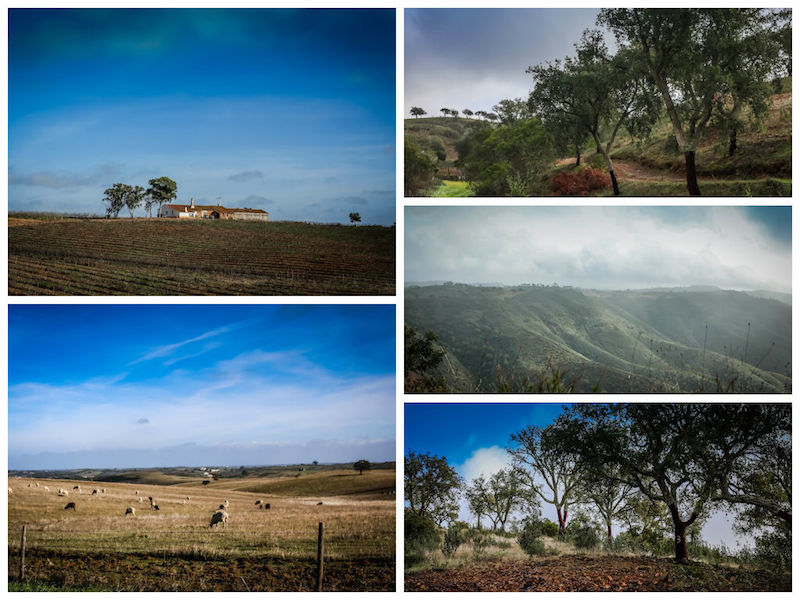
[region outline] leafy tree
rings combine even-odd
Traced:
[[[472,110],[468,109],[463,109],[462,112],[467,118],[471,118],[475,113]]]
[[[143,187],[136,185],[138,186],[127,186],[124,192],[124,202],[130,213],[131,218],[133,218],[133,213],[136,208],[141,205],[144,200],[149,194]]]
[[[526,509],[538,510],[538,501],[534,494],[525,484],[524,477],[518,471],[511,469],[502,469],[487,478],[480,476],[473,480],[472,484],[466,491],[466,496],[471,508],[480,522],[480,515],[487,514],[492,522],[492,529],[504,531],[509,517],[514,511]]]
[[[126,204],[127,190],[131,187],[126,184],[118,183],[114,183],[111,188],[107,188],[104,192],[104,197],[101,201],[109,203],[106,209],[106,217],[117,218],[120,211]]]
[[[533,194],[538,181],[553,162],[555,156],[551,140],[538,119],[534,118],[518,122],[513,125],[502,125],[496,128],[484,126],[479,127],[457,144],[459,158],[456,164],[464,170],[465,176],[477,196],[521,196]]]
[[[599,30],[586,30],[576,48],[576,56],[566,58],[562,61],[529,67],[527,72],[533,76],[535,87],[529,98],[530,106],[536,106],[544,120],[565,122],[580,128],[594,140],[598,151],[605,159],[615,196],[620,193],[611,157],[611,149],[618,133],[623,126],[644,136],[658,117],[658,105],[654,102],[655,94],[649,87],[647,74],[632,61],[629,53],[621,51],[612,57]]]
[[[695,153],[720,100],[730,93],[733,104],[747,105],[758,113],[763,101],[763,92],[760,88],[771,68],[769,57],[774,55],[774,47],[765,31],[766,12],[762,9],[602,9],[597,22],[605,25],[614,33],[620,46],[626,48],[647,70],[662,98],[680,151],[684,154],[688,194],[700,195],[695,162]]]
[[[459,112],[457,109],[451,109],[450,108],[449,113],[452,116],[450,117],[456,118],[458,117],[460,113]]]
[[[353,469],[359,471],[359,475],[363,475],[363,471],[367,470],[371,470],[373,464],[369,461],[363,459],[358,461],[353,464]]]
[[[496,112],[495,117],[504,125],[513,125],[520,121],[531,118],[533,115],[527,102],[520,97],[515,99],[503,99],[492,108]]]
[[[528,426],[520,431],[511,435],[511,440],[515,445],[507,449],[512,456],[519,471],[525,479],[530,490],[545,502],[553,505],[556,509],[559,527],[559,534],[563,535],[567,524],[569,508],[576,503],[581,473],[577,455],[573,452],[560,449],[555,444],[563,433],[555,424],[547,427]],[[546,490],[535,483],[537,476],[544,480]]]
[[[424,335],[420,334],[412,327],[406,325],[404,331],[404,375],[406,392],[423,391],[446,391],[446,384],[442,378],[434,378],[429,372],[440,365],[446,354],[436,343],[438,339],[432,331],[428,331]]]
[[[547,116],[546,120],[543,120],[543,125],[553,141],[554,149],[559,155],[572,154],[576,158],[575,167],[580,166],[581,162],[582,152],[591,136],[587,128],[582,125],[580,121],[573,116],[565,113],[555,113]]]
[[[435,183],[434,175],[436,171],[436,166],[434,162],[427,157],[421,149],[406,139],[404,151],[404,194],[408,197],[425,195],[423,193]]]
[[[451,110],[448,108],[440,108],[440,111],[443,115],[444,116],[451,114]]]
[[[455,520],[458,513],[458,500],[462,483],[462,479],[453,468],[449,466],[445,457],[439,457],[429,453],[419,454],[410,451],[405,458],[404,467],[404,498],[413,512],[430,519],[440,526],[445,522]]]
[[[487,112],[482,110],[479,110],[474,113],[474,114],[483,119],[484,118],[486,118],[487,114]]]
[[[416,118],[423,115],[427,114],[425,110],[420,107],[411,107],[410,112],[410,114]]]
[[[619,520],[628,509],[627,503],[635,496],[635,488],[621,479],[617,465],[602,465],[594,470],[586,470],[581,480],[579,488],[579,496],[589,503],[600,516],[606,528],[606,534],[609,541],[613,539],[612,525],[615,520]]]
[[[164,204],[174,200],[177,196],[177,183],[168,177],[153,178],[149,182],[150,187],[148,191],[151,198],[157,203],[159,208]]]
[[[359,213],[357,212],[351,212],[349,215],[350,222],[354,224],[357,223],[361,222],[361,218]]]
[[[642,494],[655,503],[663,503],[669,511],[673,525],[676,561],[688,560],[686,543],[687,529],[703,515],[709,502],[727,482],[738,479],[752,451],[775,431],[777,405],[671,404],[627,404],[577,405],[557,422],[561,434],[557,439],[559,449],[564,452],[575,452],[590,469],[603,464],[619,466],[619,480],[637,488]]]

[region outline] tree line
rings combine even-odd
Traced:
[[[479,195],[517,195],[521,187],[530,192],[533,176],[553,160],[556,152],[572,151],[579,165],[583,148],[591,142],[603,160],[615,195],[621,193],[610,152],[621,131],[626,131],[633,140],[645,140],[664,115],[668,120],[677,150],[683,155],[688,195],[700,195],[696,162],[696,150],[712,125],[729,137],[728,151],[731,156],[738,150],[737,135],[750,122],[757,122],[767,114],[769,95],[774,92],[772,81],[783,75],[791,75],[791,9],[625,9],[602,9],[596,21],[602,29],[586,30],[575,46],[575,55],[527,68],[535,86],[527,99],[505,99],[494,107],[496,119],[505,132],[477,129],[459,148],[459,162]],[[605,42],[605,31],[614,35],[618,48],[614,54]],[[535,121],[526,131],[516,131],[527,120]],[[419,106],[415,115],[425,114]]]
[[[107,218],[117,218],[120,211],[124,208],[128,208],[131,219],[135,209],[142,205],[150,217],[152,217],[152,208],[157,205],[159,209],[164,204],[174,200],[177,196],[177,183],[168,177],[160,177],[149,180],[150,187],[146,189],[140,186],[133,186],[122,183],[116,183],[104,191],[103,202],[107,203],[106,212]]]
[[[512,465],[488,477],[480,476],[466,483],[442,456],[411,452],[405,457],[404,489],[407,512],[414,520],[427,519],[439,527],[449,527],[457,521],[461,498],[465,499],[480,528],[485,521],[493,530],[504,531],[512,514],[524,514],[528,523],[538,521],[540,503],[550,504],[556,509],[558,533],[563,536],[574,508],[592,512],[603,524],[609,544],[614,538],[613,523],[626,523],[625,537],[643,539],[655,535],[673,540],[675,561],[688,561],[687,539],[715,509],[736,512],[736,530],[753,538],[756,548],[791,561],[791,406],[787,404],[687,404],[620,403],[616,404],[577,404],[567,408],[550,426],[527,426],[511,435],[507,449]]]

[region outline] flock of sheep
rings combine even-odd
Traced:
[[[209,527],[221,524],[225,527],[227,527],[229,516],[228,512],[229,500],[225,499],[219,506],[219,509],[212,515]],[[260,500],[256,500],[255,504],[259,510],[269,510],[271,505]],[[148,496],[151,510],[156,511],[160,510],[159,506],[152,496]],[[134,507],[128,506],[125,510],[124,516],[135,516],[136,512]],[[69,496],[69,491],[58,487],[57,492],[58,497],[65,497]],[[42,487],[45,492],[49,492],[49,486],[41,486],[38,482],[27,484],[27,487]],[[106,488],[93,489],[90,495],[106,494]],[[65,506],[64,510],[71,510],[76,511],[76,503],[71,501]],[[135,490],[135,494],[138,498],[138,503],[143,503],[143,498],[140,494],[139,490]],[[81,489],[79,485],[73,486],[73,492],[81,493]],[[190,501],[190,495],[181,500],[184,505]],[[9,485],[8,490],[9,495],[13,493],[13,489]]]

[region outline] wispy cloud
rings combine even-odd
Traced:
[[[261,170],[252,170],[250,171],[244,171],[230,175],[227,180],[238,182],[248,182],[265,178]]]
[[[9,168],[9,185],[19,185],[48,188],[61,190],[108,184],[109,186],[112,180],[120,175],[123,168],[119,164],[109,163],[100,166],[90,174],[59,173],[48,171],[41,171],[25,173],[21,173],[12,167]]]
[[[179,349],[185,346],[230,332],[236,326],[232,325],[227,325],[216,329],[205,332],[197,336],[176,343],[164,345],[153,349],[141,357],[128,364],[131,365],[158,358],[162,358],[170,355]],[[177,363],[176,359],[167,364]]]

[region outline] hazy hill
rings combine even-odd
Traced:
[[[405,322],[419,331],[433,331],[448,354],[438,370],[455,392],[495,392],[503,381],[515,391],[524,391],[537,380],[558,370],[582,392],[595,387],[607,392],[715,392],[720,391],[783,392],[791,389],[791,307],[779,301],[731,291],[602,291],[540,286],[490,287],[446,284],[438,286],[405,288]]]

